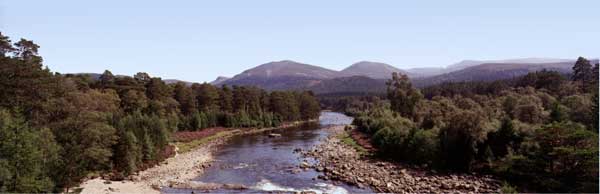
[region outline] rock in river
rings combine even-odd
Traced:
[[[272,137],[281,137],[281,134],[273,133],[271,133],[267,136]]]

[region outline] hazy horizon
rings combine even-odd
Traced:
[[[100,73],[107,68],[115,74],[130,75],[141,71],[167,79],[177,79],[196,82],[212,81],[218,76],[231,76],[258,65],[272,61],[291,60],[336,70],[340,70],[356,62],[363,61],[383,62],[402,69],[425,67],[443,67],[464,60],[495,60],[536,57],[545,58],[575,59],[579,56],[598,58],[597,49],[592,48],[600,44],[600,26],[594,25],[600,18],[594,10],[600,6],[599,1],[529,1],[475,2],[471,1],[433,2],[398,2],[394,1],[376,2],[338,1],[323,2],[315,1],[293,2],[266,1],[238,2],[227,1],[211,2],[180,1],[172,2],[128,1],[81,2],[76,1],[1,1],[0,6],[0,29],[14,41],[23,38],[32,40],[41,46],[40,53],[50,70],[65,73],[87,72]]]

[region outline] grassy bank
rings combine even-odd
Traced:
[[[344,130],[344,131],[340,133],[335,137],[338,138],[344,144],[351,147],[355,150],[362,156],[367,155],[369,154],[368,150],[363,147],[356,142],[352,137],[349,130]]]
[[[184,153],[203,145],[209,142],[211,142],[220,138],[226,138],[232,136],[234,133],[239,132],[239,129],[235,129],[237,130],[224,131],[202,138],[194,140],[187,142],[176,142],[175,145],[179,150],[177,151],[180,153]]]

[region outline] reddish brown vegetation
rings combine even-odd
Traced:
[[[357,144],[364,148],[368,151],[371,152],[376,151],[376,149],[372,146],[371,141],[371,137],[366,134],[363,133],[358,130],[351,130],[350,133],[351,138],[355,140]]]
[[[229,128],[217,127],[213,128],[208,128],[197,131],[186,131],[176,132],[173,136],[173,140],[176,142],[189,142],[198,139],[210,136],[220,132],[230,130]]]

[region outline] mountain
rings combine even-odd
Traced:
[[[498,64],[545,64],[554,63],[573,62],[576,60],[568,59],[546,58],[519,58],[515,59],[491,60],[465,60],[449,65],[445,68],[433,67],[417,68],[407,69],[408,74],[410,78],[417,79],[421,79],[426,77],[430,77],[461,70],[467,68],[484,64],[489,64],[493,63]]]
[[[314,90],[318,93],[327,93],[332,91],[339,92],[382,91],[380,87],[373,87],[375,84],[380,85],[385,82],[384,79],[390,79],[392,72],[398,72],[406,74],[407,72],[384,63],[363,61],[353,64],[341,71],[336,71],[312,65],[287,60],[283,60],[260,65],[254,68],[246,70],[230,79],[212,84],[219,85],[246,85],[257,86],[269,90]]]
[[[262,88],[266,90],[305,90],[309,87],[318,83],[324,79],[313,78],[309,77],[295,76],[282,76],[270,77],[252,76],[236,79],[230,79],[220,83],[216,86],[226,85],[231,86],[235,85],[242,86],[256,86]]]
[[[449,66],[445,68],[417,68],[402,70],[383,63],[363,61],[354,64],[340,71],[336,71],[312,65],[286,60],[267,63],[245,71],[229,79],[219,78],[212,84],[219,85],[257,86],[267,90],[312,90],[316,93],[375,92],[385,91],[385,81],[391,77],[392,72],[398,72],[408,74],[415,86],[422,87],[445,82],[478,81],[491,81],[524,75],[530,72],[539,71],[544,69],[558,71],[562,73],[570,73],[575,60],[540,58],[525,58],[523,59],[516,59],[485,61],[466,60]],[[591,61],[596,64],[597,59]]]
[[[320,80],[333,78],[337,76],[339,72],[312,65],[300,63],[289,60],[280,61],[272,62],[260,65],[254,68],[249,69],[229,79],[216,84],[217,85],[229,85],[252,86],[257,86],[267,90],[300,90],[305,89],[319,82]]]
[[[211,84],[214,85],[219,85],[221,83],[226,81],[230,79],[229,77],[220,76],[218,77],[213,81],[209,83]]]
[[[360,61],[362,62],[355,63],[339,72],[339,77],[360,76],[364,76],[375,79],[387,79],[391,78],[393,72],[398,72],[404,74],[409,74],[405,71],[384,63],[364,61]]]
[[[540,71],[544,69],[548,70],[557,71],[566,74],[571,73],[575,60],[571,60],[566,62],[536,63],[486,63],[469,67],[463,69],[435,76],[417,79],[413,79],[414,86],[421,87],[447,82],[478,81],[491,81],[511,78],[524,75],[531,72]],[[590,61],[594,64],[599,61],[595,59]]]
[[[557,63],[570,62],[575,60],[569,59],[544,58],[519,58],[517,59],[492,60],[464,60],[460,62],[450,65],[446,68],[446,73],[449,72],[455,71],[478,65],[490,63],[496,63],[523,64],[538,64]]]
[[[322,79],[331,78],[337,75],[336,71],[327,69],[313,65],[305,64],[289,60],[282,60],[284,61],[279,61],[263,64],[251,69],[249,69],[237,75],[229,80],[233,81],[250,77],[263,77],[267,78],[272,77],[281,77],[285,76],[292,77],[302,77]]]
[[[445,68],[435,67],[425,67],[421,68],[414,68],[408,69],[406,70],[412,79],[413,78],[420,78],[433,76],[438,75],[445,73],[446,73],[447,70]]]
[[[341,77],[319,81],[318,83],[312,85],[306,89],[310,90],[317,94],[340,93],[384,93],[386,90],[386,84],[385,86],[386,79],[374,79],[369,77],[363,76],[352,76],[350,77]]]

